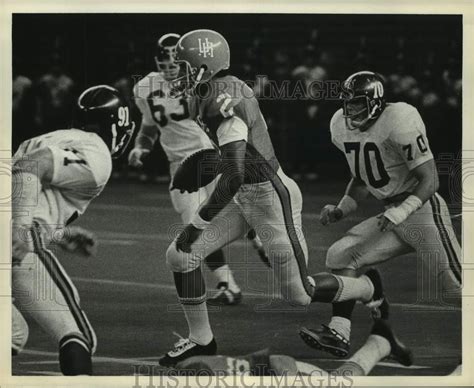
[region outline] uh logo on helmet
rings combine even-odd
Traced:
[[[201,29],[188,32],[181,37],[178,42],[176,48],[176,62],[181,68],[181,72],[179,80],[182,91],[191,91],[197,84],[208,81],[220,71],[230,68],[230,50],[227,40],[219,33],[213,30]]]
[[[343,82],[341,97],[343,101],[343,116],[345,119],[347,128],[351,130],[357,129],[364,131],[378,118],[385,108],[385,99],[384,80],[382,76],[376,73],[369,71],[363,71],[352,74]]]

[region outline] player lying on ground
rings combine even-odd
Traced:
[[[77,112],[72,129],[58,130],[23,142],[14,156],[13,183],[21,195],[14,195],[13,208],[14,213],[12,234],[13,248],[13,294],[15,306],[13,312],[13,338],[14,352],[19,352],[26,341],[28,331],[19,311],[28,313],[58,343],[60,370],[66,375],[92,374],[91,355],[95,352],[97,341],[92,327],[80,306],[78,292],[54,253],[56,238],[66,231],[65,227],[85,212],[91,201],[101,193],[111,174],[112,159],[122,154],[133,134],[134,124],[129,115],[129,108],[116,89],[103,85],[88,88],[79,98]]]
[[[179,66],[174,62],[177,42],[180,37],[178,34],[168,33],[159,38],[157,45],[157,53],[155,58],[158,72],[153,72],[141,79],[134,89],[135,101],[142,114],[142,120],[140,130],[135,141],[135,146],[129,155],[129,164],[134,167],[141,167],[144,159],[151,151],[159,137],[162,148],[165,152],[170,163],[170,176],[173,177],[180,163],[189,155],[199,150],[213,147],[211,140],[199,126],[190,116],[189,105],[189,97],[183,95],[179,96],[172,96],[172,83],[178,76]],[[209,299],[207,303],[233,305],[238,304],[242,298],[241,291],[226,261],[222,250],[217,250],[205,258],[206,263],[216,278],[218,291],[213,298]],[[215,188],[215,181],[195,192],[181,192],[176,189],[170,189],[170,194],[173,206],[181,217],[183,224],[188,224],[200,205]],[[260,240],[253,230],[247,236],[261,257],[265,260],[266,255]]]
[[[190,95],[191,116],[203,124],[208,134],[220,148],[221,158],[218,169],[221,175],[214,190],[183,231],[169,246],[166,255],[169,268],[173,271],[176,288],[189,328],[189,337],[181,340],[159,361],[162,366],[171,366],[184,359],[196,355],[211,355],[216,353],[216,342],[210,325],[205,299],[205,287],[200,265],[205,257],[240,237],[251,227],[261,238],[269,258],[283,298],[293,305],[306,306],[313,302],[331,302],[357,299],[365,302],[382,299],[381,281],[376,271],[370,271],[358,278],[341,277],[326,273],[309,276],[307,272],[308,251],[301,224],[302,196],[297,184],[284,174],[275,155],[266,124],[257,101],[249,87],[243,81],[222,72],[230,67],[230,55],[228,43],[222,35],[212,30],[195,30],[182,36],[177,45],[176,63],[181,65],[180,79],[174,82],[175,87]],[[237,206],[227,206],[232,200]]]
[[[238,375],[257,376],[261,375],[292,376],[298,375],[316,377],[341,376],[363,376],[368,375],[378,362],[389,356],[401,364],[407,366],[412,365],[412,353],[397,338],[386,321],[377,318],[372,328],[371,333],[362,347],[346,362],[334,371],[329,373],[315,365],[296,360],[292,357],[284,355],[272,355],[267,352],[260,352],[245,356],[236,357],[222,356],[195,356],[178,363],[177,368],[201,375],[207,373],[211,375],[225,376]]]
[[[362,222],[348,231],[344,237],[333,244],[327,252],[326,264],[334,273],[346,276],[355,276],[358,270],[410,252],[416,252],[421,260],[431,251],[437,261],[428,263],[430,274],[435,273],[435,280],[441,304],[445,297],[459,296],[461,288],[460,246],[452,226],[449,211],[444,200],[437,192],[439,186],[437,169],[429,145],[424,124],[417,110],[412,106],[403,102],[386,103],[384,97],[384,83],[382,77],[372,72],[364,71],[352,75],[344,82],[342,96],[345,107],[334,114],[330,126],[333,143],[345,154],[353,177],[347,187],[345,194],[337,206],[328,205],[322,210],[320,220],[325,225],[338,221],[357,209],[357,201],[371,194],[384,203],[385,212]],[[312,346],[342,357],[348,355],[352,312],[355,301],[333,304],[333,317],[329,323],[316,330],[303,328],[301,333],[303,338]]]

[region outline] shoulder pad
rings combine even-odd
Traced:
[[[210,82],[210,89],[206,99],[207,103],[206,112],[209,117],[216,116],[231,117],[234,113],[234,108],[238,106],[243,99],[254,99],[254,92],[243,81],[233,76],[226,76]]]
[[[140,98],[146,98],[154,91],[158,88],[160,83],[164,82],[164,79],[161,73],[155,72],[151,72],[146,76],[140,79],[138,83],[134,86],[133,91],[134,96]]]

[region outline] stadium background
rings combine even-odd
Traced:
[[[253,84],[257,95],[263,95],[269,84],[255,81],[257,75],[265,75],[277,85],[287,82],[322,80],[342,80],[355,71],[369,69],[382,73],[387,79],[388,101],[409,101],[420,110],[437,160],[443,186],[441,191],[455,214],[459,213],[462,127],[461,94],[462,56],[462,16],[344,15],[286,15],[94,14],[80,15],[16,14],[13,18],[13,150],[24,139],[68,125],[75,98],[82,89],[93,84],[106,83],[121,88],[131,99],[132,75],[144,76],[154,69],[154,46],[158,37],[165,32],[183,33],[196,28],[214,28],[228,39],[231,49],[232,72]],[[170,202],[167,184],[167,163],[162,151],[158,148],[146,165],[146,174],[129,170],[125,160],[117,162],[114,178],[77,223],[95,233],[99,242],[97,255],[88,261],[62,251],[58,256],[80,292],[82,305],[97,332],[99,347],[94,362],[95,374],[132,374],[138,364],[157,365],[158,357],[170,349],[175,340],[173,331],[186,335],[186,324],[176,300],[172,277],[164,263],[164,253],[170,241],[170,227],[179,221]],[[380,204],[372,199],[362,202],[357,213],[330,227],[323,227],[316,221],[320,210],[326,203],[334,203],[343,192],[349,174],[344,158],[329,141],[329,119],[340,103],[332,100],[260,99],[262,110],[268,122],[272,139],[284,170],[298,180],[304,196],[303,222],[310,252],[309,271],[323,271],[327,248],[352,226],[381,210]],[[340,365],[338,360],[303,345],[296,334],[300,325],[314,327],[330,317],[332,307],[322,304],[311,305],[309,311],[292,309],[273,298],[275,288],[270,270],[260,263],[244,239],[226,247],[226,256],[243,291],[244,301],[240,306],[210,312],[221,354],[245,354],[270,346],[275,353],[282,353],[331,369]],[[436,299],[420,285],[426,275],[415,255],[409,254],[380,265],[392,306],[391,321],[400,336],[414,350],[416,366],[407,369],[389,361],[379,364],[374,371],[375,375],[443,375],[453,370],[461,358],[461,308]],[[30,319],[30,338],[25,351],[13,360],[13,374],[58,375],[56,344]],[[366,308],[359,306],[355,309],[351,350],[355,351],[366,338],[371,324]],[[453,220],[458,236],[462,227],[459,216]],[[209,289],[213,288],[213,280],[208,278]]]
[[[392,15],[266,15],[114,14],[38,15],[16,14],[13,20],[13,72],[23,96],[22,103],[14,104],[13,119],[13,150],[24,139],[43,132],[67,126],[71,115],[71,107],[78,92],[93,84],[106,83],[121,88],[130,99],[133,77],[142,77],[155,70],[154,49],[158,37],[167,32],[183,33],[196,28],[212,28],[222,33],[230,42],[232,73],[249,82],[258,96],[264,96],[270,79],[276,87],[284,82],[308,84],[312,81],[342,80],[355,71],[369,69],[382,73],[387,79],[387,100],[392,101],[407,101],[419,109],[426,124],[431,145],[436,155],[449,153],[457,156],[461,147],[462,16]],[[330,142],[329,120],[340,105],[338,101],[321,99],[315,100],[261,98],[260,102],[279,158],[286,171],[298,180],[329,179],[347,174],[344,159]],[[150,179],[167,174],[167,163],[162,151],[158,149],[148,162],[145,170]],[[119,171],[125,167],[118,165],[115,176],[135,176],[134,172]],[[31,82],[26,81],[18,75],[27,77]]]

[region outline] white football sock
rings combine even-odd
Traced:
[[[212,330],[210,326],[206,302],[204,301],[203,303],[195,304],[182,304],[183,309],[188,325],[190,331],[189,336],[190,340],[200,345],[206,345],[210,343],[213,338]]]
[[[350,300],[359,300],[363,302],[368,302],[372,299],[374,291],[374,287],[371,281],[366,275],[363,275],[358,278],[354,278],[342,276],[335,276],[338,280],[339,284],[339,291],[332,302],[340,302]]]
[[[347,340],[349,341],[350,339],[351,327],[351,321],[348,319],[343,317],[337,316],[333,316],[330,321],[328,325],[330,328],[336,331]]]
[[[360,366],[363,370],[366,376],[378,362],[389,355],[391,351],[391,347],[389,342],[386,338],[376,335],[371,334],[368,338],[366,342],[348,361],[356,364]],[[339,368],[341,371],[344,367],[344,365]]]

